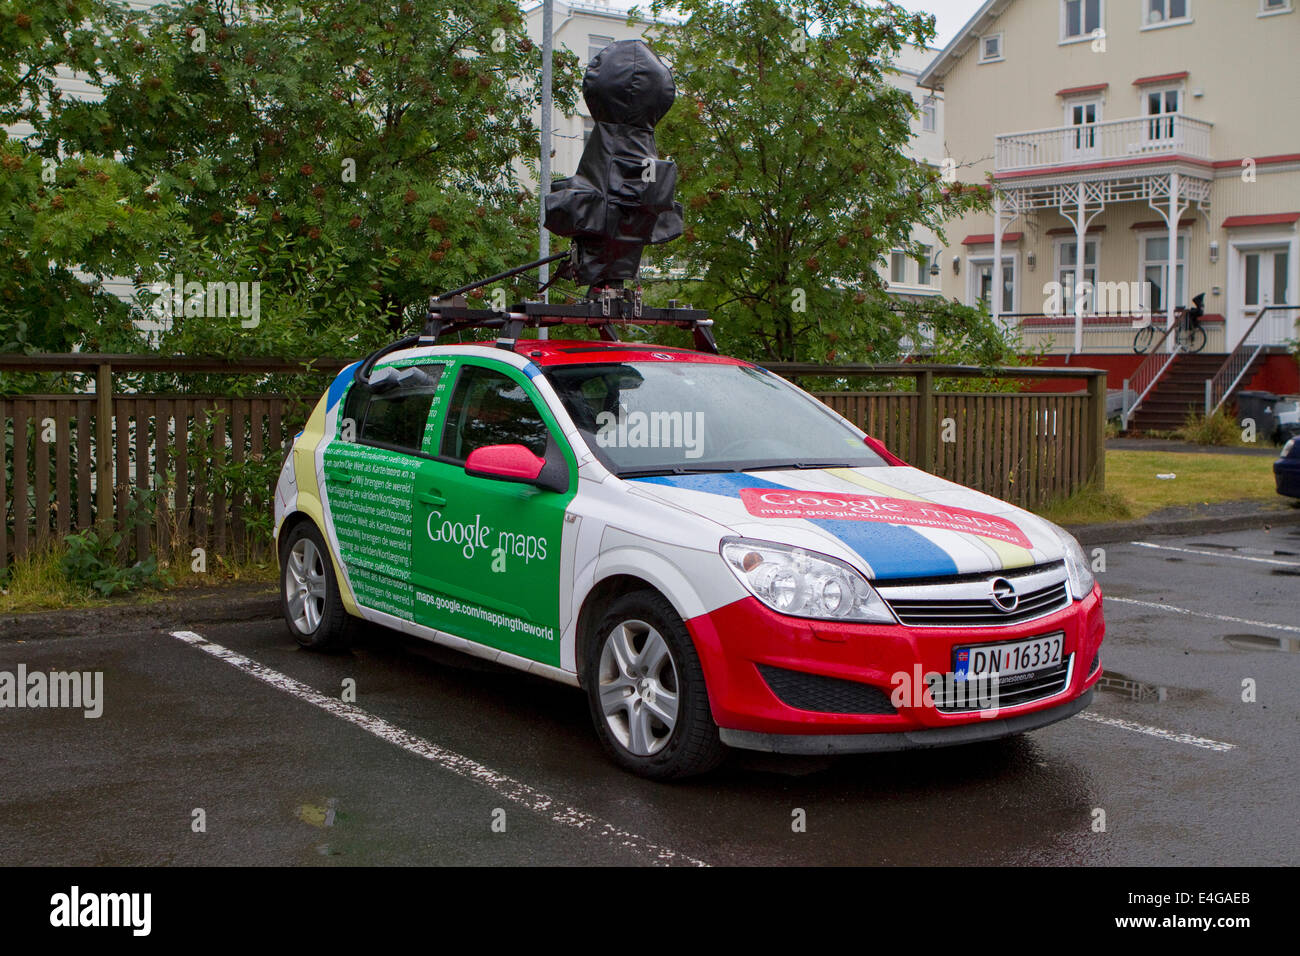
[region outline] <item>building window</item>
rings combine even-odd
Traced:
[[[1179,111],[1182,97],[1180,87],[1171,89],[1149,89],[1145,91],[1146,114],[1152,118],[1148,124],[1148,139],[1152,141],[1173,140],[1175,133],[1175,116]]]
[[[905,253],[900,250],[895,250],[891,252],[890,266],[890,284],[906,284],[906,272],[907,258]]]
[[[590,62],[602,50],[607,46],[614,42],[614,38],[607,36],[593,35],[589,35],[588,40],[588,46],[587,61]]]
[[[983,63],[999,61],[1003,59],[1003,33],[998,33],[982,37],[980,48],[980,62]]]
[[[1152,313],[1161,314],[1167,310],[1166,291],[1169,287],[1169,240],[1166,234],[1148,236],[1142,239],[1141,247],[1142,255],[1141,267],[1143,280],[1149,292],[1150,300],[1146,305]],[[1187,301],[1186,264],[1187,235],[1180,232],[1177,241],[1175,281],[1173,291],[1173,303],[1176,308],[1185,306]]]
[[[1076,280],[1077,258],[1077,240],[1069,239],[1056,242],[1056,276],[1062,290],[1062,314],[1073,314],[1075,307],[1075,295],[1080,282],[1086,284],[1084,307],[1088,313],[1095,312],[1095,297],[1089,293],[1096,288],[1097,279],[1098,239],[1085,239],[1084,248],[1084,268],[1081,280]]]
[[[972,298],[983,303],[991,310],[992,303],[993,261],[991,257],[970,260],[970,274],[974,285]],[[1003,283],[1002,304],[1001,314],[1016,312],[1016,257],[1012,255],[1003,257],[1002,279]]]
[[[1151,27],[1190,22],[1190,0],[1146,0],[1145,25]]]
[[[1101,119],[1101,100],[1074,101],[1066,105],[1066,123],[1074,129],[1068,136],[1075,152],[1090,152],[1095,147],[1097,134],[1096,125]]]
[[[1062,0],[1062,42],[1081,39],[1089,37],[1102,28],[1103,16],[1103,0]]]
[[[1259,16],[1266,16],[1283,13],[1289,13],[1294,10],[1292,0],[1261,0],[1261,6]]]
[[[931,265],[933,252],[933,248],[927,244],[921,247],[921,255],[916,259],[918,270],[917,285],[922,286],[929,286],[931,283]]]
[[[931,95],[925,97],[922,103],[921,110],[921,124],[923,132],[934,132],[937,128],[937,101],[935,97]]]

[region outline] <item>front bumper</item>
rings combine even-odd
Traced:
[[[1281,495],[1300,498],[1300,462],[1293,458],[1279,458],[1274,463],[1274,473],[1277,493]]]
[[[990,627],[926,627],[854,624],[783,617],[752,598],[746,598],[686,622],[701,660],[713,714],[725,742],[737,747],[807,753],[944,745],[1017,733],[1067,717],[1086,707],[1100,674],[1099,651],[1104,634],[1101,591],[1096,587],[1089,596],[1049,615],[1014,625]],[[951,673],[954,647],[1022,640],[1055,633],[1063,634],[1064,684],[1045,696],[1022,703],[961,711],[941,709],[923,695],[907,692],[926,675]],[[806,695],[799,706],[790,706],[791,693],[772,689],[774,675],[806,675],[829,692]],[[876,744],[865,739],[880,736]]]

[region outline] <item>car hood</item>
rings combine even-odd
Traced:
[[[638,493],[707,517],[739,536],[782,543],[836,556],[858,567],[872,581],[993,572],[1060,560],[1065,552],[1052,524],[1008,503],[908,466],[886,466],[869,468],[800,469],[634,478],[628,482]]]

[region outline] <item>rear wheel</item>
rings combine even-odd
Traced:
[[[1207,333],[1199,324],[1189,329],[1186,334],[1184,340],[1184,348],[1190,353],[1199,353],[1205,347],[1207,340]]]
[[[664,596],[652,591],[638,591],[615,598],[589,631],[586,645],[584,682],[598,738],[617,764],[641,776],[661,780],[676,779],[705,772],[718,765],[727,753],[711,715],[702,667],[684,624]]]
[[[281,577],[282,609],[287,628],[300,646],[314,650],[330,651],[344,649],[350,644],[355,621],[346,611],[342,604],[332,562],[320,533],[313,523],[305,521],[293,528],[281,547]]]

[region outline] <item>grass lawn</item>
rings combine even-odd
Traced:
[[[1152,451],[1108,451],[1106,457],[1106,491],[1085,490],[1040,512],[1046,518],[1060,524],[1084,524],[1140,518],[1164,508],[1246,500],[1280,501],[1275,489],[1271,457],[1246,455],[1178,453]],[[1156,474],[1176,474],[1173,480],[1160,480]]]

